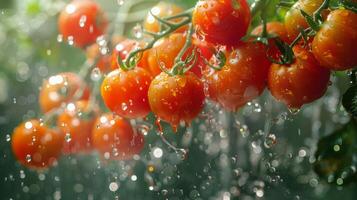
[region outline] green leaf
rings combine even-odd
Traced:
[[[352,120],[342,128],[336,131],[330,135],[326,137],[321,139],[318,143],[317,150],[315,154],[316,160],[314,164],[314,169],[317,174],[323,179],[330,183],[333,183],[338,185],[342,185],[356,180],[357,175],[356,171],[357,163],[357,125],[355,120]]]
[[[306,11],[300,10],[301,14],[302,14],[306,21],[309,25],[314,31],[318,31],[320,28],[320,26],[318,22],[315,22],[314,18],[305,12]]]
[[[342,98],[342,104],[346,111],[350,113],[353,117],[357,117],[357,85],[353,85],[355,86],[350,87],[345,93]]]

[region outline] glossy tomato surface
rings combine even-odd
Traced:
[[[204,94],[203,85],[199,78],[192,72],[188,72],[183,75],[179,75],[171,76],[163,72],[156,76],[152,82],[149,89],[149,94],[148,92],[150,106],[152,110],[157,116],[161,120],[163,120],[169,123],[175,128],[182,121],[188,124],[202,111],[204,104],[205,95]]]
[[[229,111],[235,111],[243,106],[248,102],[259,96],[262,93],[266,86],[268,71],[270,63],[265,54],[265,49],[263,45],[259,43],[244,43],[238,48],[226,52],[226,65],[221,70],[217,70],[209,68],[204,72],[204,76],[205,84],[207,84],[206,91],[207,95],[214,101],[218,102],[223,108]]]
[[[251,18],[249,6],[246,0],[234,0],[236,1],[228,0],[200,0],[196,5],[193,14],[193,23],[195,27],[197,34],[204,38],[208,42],[218,45],[237,46],[240,42],[241,38],[246,34]]]
[[[45,168],[49,167],[56,163],[60,155],[62,149],[63,141],[63,135],[58,132],[47,127],[37,119],[33,119],[25,122],[16,127],[13,133],[12,138],[12,149],[18,161],[23,165],[27,167],[38,169]]]
[[[344,70],[353,68],[357,66],[357,14],[351,11],[339,9],[332,11],[323,25],[316,35],[313,41],[312,47],[313,53],[322,66],[326,67],[332,70]]]
[[[101,94],[104,102],[107,107],[114,113],[126,118],[142,118],[146,116],[150,112],[150,108],[148,100],[148,89],[151,82],[152,78],[149,72],[142,68],[137,67],[133,69],[126,71],[119,69],[113,71],[106,76],[102,83],[101,88]]]
[[[91,107],[88,101],[79,101],[75,103],[68,103],[63,113],[60,114],[57,119],[57,126],[65,137],[63,152],[67,154],[80,153],[89,153],[92,149],[92,132],[97,110]]]
[[[330,76],[330,71],[326,68],[322,67],[314,57],[311,52],[300,47],[296,46],[294,49],[296,59],[291,65],[287,65],[273,64],[270,69],[269,73],[268,86],[272,94],[277,100],[282,102],[286,104],[289,108],[294,109],[299,109],[303,105],[311,102],[319,98],[324,95],[328,87]]]
[[[105,15],[99,6],[95,1],[91,0],[76,0],[69,3],[60,14],[58,24],[59,30],[60,32],[66,40],[73,41],[74,45],[80,47],[84,47],[89,45],[95,42],[98,36],[102,35],[106,29],[108,24],[108,21]]]
[[[135,155],[140,153],[144,146],[144,136],[136,132],[134,132],[133,128],[128,121],[118,116],[114,116],[110,113],[101,116],[97,119],[93,128],[93,145],[98,152],[106,159],[122,160],[126,160],[130,159]]]
[[[85,83],[77,74],[69,72],[64,72],[66,73],[61,73],[57,75],[52,76],[43,82],[40,92],[39,97],[39,101],[41,109],[44,113],[48,112],[53,109],[60,107],[64,103],[76,100],[73,97],[78,94],[79,100],[88,100],[90,95],[89,89]]]

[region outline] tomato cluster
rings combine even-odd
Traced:
[[[313,15],[320,7],[323,0],[298,0],[287,14],[284,22],[273,21],[257,27],[252,31],[248,31],[253,17],[246,0],[199,0],[192,13],[181,13],[185,10],[177,5],[161,2],[151,9],[143,23],[148,37],[154,36],[153,40],[144,39],[139,41],[119,36],[111,37],[109,49],[111,53],[102,53],[100,44],[95,43],[98,37],[106,33],[108,22],[106,15],[93,0],[76,0],[68,4],[61,13],[58,20],[60,34],[76,46],[85,49],[87,59],[105,75],[100,88],[101,97],[106,108],[102,108],[94,101],[95,97],[84,77],[70,72],[61,73],[45,80],[41,88],[39,99],[41,108],[45,116],[43,121],[34,119],[19,125],[14,131],[12,143],[15,155],[22,164],[35,168],[43,168],[53,165],[61,154],[86,153],[96,149],[104,159],[130,159],[134,155],[140,153],[144,146],[144,136],[134,129],[129,121],[146,118],[151,111],[160,120],[171,124],[174,129],[182,122],[188,125],[203,111],[206,98],[217,103],[226,111],[237,111],[250,101],[260,96],[267,87],[274,97],[292,109],[296,109],[323,96],[329,84],[330,70],[346,70],[357,66],[357,57],[352,55],[357,51],[357,14],[348,10],[325,10],[321,12],[322,24],[319,30],[305,42],[296,42],[296,38],[301,36],[301,29],[308,29],[309,25],[300,11]],[[57,123],[51,125],[52,116],[57,116]],[[291,54],[290,59],[283,59]],[[177,14],[182,17],[171,17]],[[293,41],[293,45],[286,46]]]

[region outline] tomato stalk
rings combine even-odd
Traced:
[[[119,67],[124,70],[130,70],[136,67],[137,62],[141,59],[138,56],[138,54],[142,54],[145,51],[151,49],[158,40],[167,36],[174,32],[180,28],[191,23],[192,19],[192,13],[193,9],[189,9],[184,12],[177,15],[171,16],[172,17],[161,18],[154,14],[150,11],[150,14],[164,26],[166,27],[166,29],[158,33],[154,33],[149,31],[143,30],[143,33],[152,37],[152,39],[144,48],[140,48],[135,50],[130,53],[125,61],[123,61],[118,55],[118,59]],[[177,23],[169,21],[169,20],[178,19],[182,17],[182,21]]]

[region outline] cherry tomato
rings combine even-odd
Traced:
[[[175,59],[176,57],[184,46],[186,41],[186,35],[179,33],[174,33],[167,37],[160,40],[155,43],[154,48],[151,49],[148,54],[148,62],[150,69],[151,73],[155,76],[161,73],[160,63],[166,68],[171,69],[175,63]],[[202,74],[202,70],[205,66],[205,64],[202,57],[198,57],[195,66],[190,70],[193,72],[200,78]],[[210,55],[208,50],[205,49],[204,42],[203,44],[199,42],[195,38],[195,44],[201,51],[201,56],[205,57]],[[192,53],[193,46],[188,49],[183,58],[184,59]]]
[[[89,89],[83,81],[79,76],[75,74],[70,72],[62,73],[52,76],[49,79],[45,80],[41,88],[39,96],[39,101],[41,109],[45,113],[53,109],[60,107],[62,103],[66,103],[73,100],[74,96],[81,93],[80,99],[84,100],[88,100],[90,95]]]
[[[287,32],[290,39],[293,40],[300,34],[300,31],[305,29],[309,27],[309,26],[304,17],[301,13],[301,10],[305,11],[305,12],[311,16],[312,16],[315,11],[320,7],[323,1],[324,0],[298,0],[290,9],[287,13],[286,13],[284,22],[286,29]],[[329,11],[326,11],[322,13],[325,17],[328,12]]]
[[[226,51],[226,65],[219,71],[209,68],[204,73],[204,78],[207,85],[207,95],[214,101],[219,103],[225,109],[229,111],[235,111],[246,104],[247,102],[252,100],[260,95],[266,87],[267,76],[270,63],[265,54],[265,50],[262,44],[258,43],[243,43],[241,46],[231,51]]]
[[[75,45],[79,47],[84,47],[91,44],[95,42],[98,36],[102,35],[107,28],[108,22],[107,18],[97,3],[91,0],[76,0],[68,4],[60,14],[58,24],[60,33],[68,40],[72,40]]]
[[[44,125],[37,119],[32,119],[21,124],[17,127],[15,129],[12,136],[12,149],[18,161],[23,165],[30,168],[40,169],[49,167],[55,164],[60,155],[62,147],[63,141],[63,136],[58,132],[54,130],[50,129]]]
[[[95,125],[93,129],[93,135],[92,137],[93,141],[93,145],[105,159],[126,160],[131,159],[134,155],[139,154],[142,150],[144,146],[144,136],[134,131],[132,127],[128,121],[118,116],[113,116],[113,114],[104,114],[96,120]]]
[[[149,72],[145,69],[136,67],[134,69],[126,71],[119,69],[113,71],[107,75],[103,82],[101,86],[101,94],[105,104],[114,113],[126,118],[142,118],[146,116],[150,111],[149,103],[147,94],[149,86],[151,82],[152,78]]]
[[[150,106],[153,112],[157,115],[158,119],[163,120],[169,123],[175,128],[182,121],[189,123],[202,111],[204,104],[205,95],[204,94],[203,85],[199,78],[192,72],[188,72],[183,75],[179,75],[171,76],[163,72],[162,72],[153,80],[150,86],[148,94]]]
[[[101,48],[99,44],[95,43],[87,48],[86,50],[86,54],[87,58],[90,62],[95,62],[96,60],[96,65],[100,70],[103,73],[107,73],[114,69],[111,67],[113,66],[112,61],[112,55],[107,53],[103,55],[101,52]],[[124,40],[124,38],[120,36],[115,36],[111,39],[111,43],[114,44],[116,44]],[[111,48],[113,49],[115,48],[113,44]]]
[[[129,39],[125,39],[116,45],[113,51],[111,59],[111,66],[112,70],[117,69],[118,69],[119,66],[118,61],[118,55],[124,61],[128,56],[131,52],[139,48],[143,48],[145,44],[145,43]],[[149,71],[150,71],[148,65],[148,51],[144,51],[141,55],[139,54],[138,56],[142,56],[137,64],[138,67],[144,68]]]
[[[311,102],[323,96],[327,88],[329,83],[330,71],[323,67],[321,67],[317,60],[314,58],[313,54],[299,46],[295,46],[293,50],[296,57],[294,63],[289,65],[285,65],[273,64],[270,69],[269,73],[268,82],[268,86],[270,90],[272,95],[278,100],[286,104],[289,108],[294,109],[299,109],[303,105]]]
[[[344,70],[353,68],[357,66],[357,58],[356,54],[357,50],[357,14],[352,11],[346,10],[340,10],[332,11],[323,25],[316,35],[313,41],[312,47],[313,53],[322,66],[326,67],[332,70]]]
[[[273,35],[278,37],[284,42],[288,43],[292,42],[290,41],[285,28],[284,24],[280,22],[276,22],[274,21],[272,22],[268,22],[266,25],[266,30],[269,35]],[[279,55],[280,57],[281,53],[274,40],[275,39],[268,39],[267,54],[267,55],[276,60],[279,60]],[[257,36],[261,36],[263,29],[263,25],[261,25],[257,27],[251,32],[252,35]]]
[[[86,153],[92,150],[92,143],[91,139],[93,126],[95,121],[96,109],[90,108],[90,105],[88,101],[79,101],[75,103],[68,103],[63,113],[60,114],[57,119],[57,125],[60,129],[65,137],[63,152],[67,154],[76,153]]]
[[[211,43],[218,45],[237,46],[240,42],[241,38],[246,34],[251,18],[249,6],[246,0],[218,0],[200,0],[196,5],[193,14],[193,23],[196,29],[198,34],[205,38],[205,40]]]
[[[161,18],[163,18],[176,15],[181,13],[184,11],[181,7],[174,4],[162,1],[161,1],[151,9],[151,12],[155,15]],[[160,25],[160,23],[150,14],[152,13],[148,13],[143,25],[144,29],[150,32],[156,33],[162,31]],[[175,32],[183,32],[188,28],[185,26],[180,28]],[[180,18],[175,20],[170,20],[175,23],[176,23],[180,22]]]

